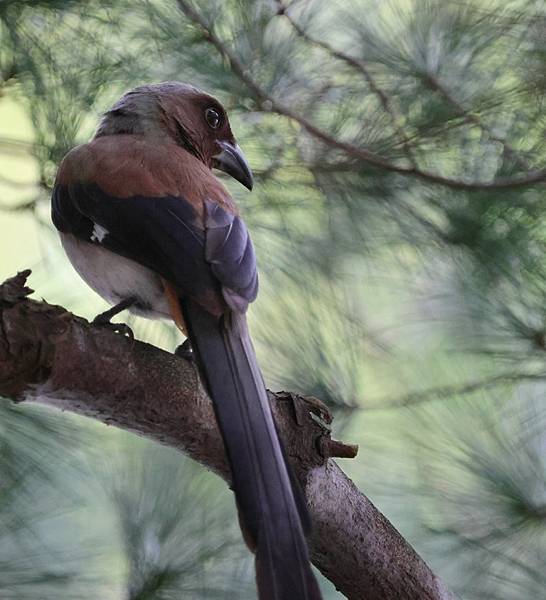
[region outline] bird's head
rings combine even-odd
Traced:
[[[128,92],[118,100],[110,110],[105,113],[97,132],[96,136],[123,134],[133,134],[165,139],[167,137],[196,157],[210,168],[216,168],[229,174],[251,191],[253,184],[253,176],[247,161],[232,133],[227,115],[221,104],[214,98],[201,90],[190,85],[177,82],[166,82],[154,85],[140,86]]]

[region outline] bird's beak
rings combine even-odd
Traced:
[[[216,141],[222,150],[219,153],[213,156],[213,167],[225,172],[238,181],[248,189],[252,191],[253,183],[253,176],[249,165],[241,149],[238,144],[224,141]]]

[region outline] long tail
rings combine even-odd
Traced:
[[[235,493],[245,538],[252,545],[255,552],[257,581],[260,600],[321,600],[321,595],[310,566],[305,535],[307,517],[303,503],[299,501],[297,489],[291,484],[291,477],[275,427],[262,378],[249,335],[245,316],[229,312],[219,319],[209,314],[191,300],[182,300],[183,313],[192,346],[204,382],[212,398],[231,468]]]

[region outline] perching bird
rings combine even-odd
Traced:
[[[245,312],[257,295],[258,283],[255,255],[248,231],[229,193],[211,170],[222,169],[251,190],[253,181],[250,168],[234,138],[225,111],[217,100],[193,86],[172,82],[139,87],[125,94],[104,116],[92,141],[70,151],[60,166],[52,198],[52,217],[67,255],[80,276],[114,307],[96,319],[107,325],[111,317],[125,309],[150,318],[171,318],[187,335],[203,381],[212,398],[232,472],[233,485],[245,539],[255,553],[258,590],[261,600],[319,600],[321,596],[310,566],[306,538],[308,519],[304,502],[292,478],[277,433],[247,327]]]

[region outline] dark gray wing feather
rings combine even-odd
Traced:
[[[106,194],[94,183],[78,183],[66,186],[60,185],[55,187],[52,200],[52,215],[54,223],[59,230],[73,234],[89,242],[98,244],[148,267],[173,283],[182,295],[190,291],[193,297],[207,296],[212,290],[221,293],[230,308],[242,313],[257,296],[258,280],[255,253],[244,220],[211,201],[207,201],[204,224],[200,222],[192,205],[182,197],[168,197],[154,198],[139,196],[122,199]],[[101,226],[108,232],[100,241],[92,236],[95,223]]]
[[[258,288],[258,282],[256,260],[253,246],[245,224],[239,216],[229,213],[217,204],[206,200],[205,207],[206,212],[205,221],[205,256],[218,280],[222,282],[224,297],[231,308],[240,312],[245,310],[247,305],[256,299]]]

